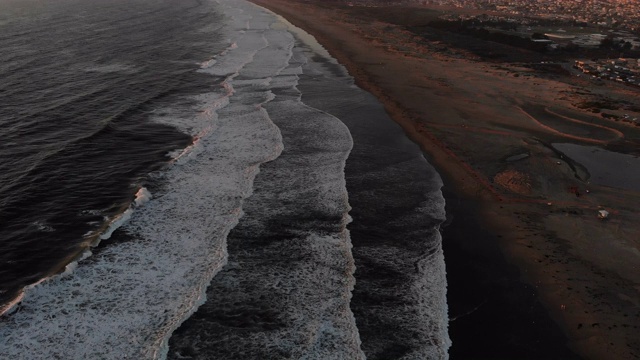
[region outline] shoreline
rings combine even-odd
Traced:
[[[447,224],[442,229],[448,283],[449,329],[452,345],[449,351],[450,359],[465,359],[476,358],[499,359],[525,358],[530,359],[580,359],[566,345],[567,339],[538,298],[535,288],[521,279],[521,271],[514,265],[509,263],[499,247],[496,236],[484,227],[477,213],[480,205],[477,201],[459,198],[445,183],[443,190],[447,205]],[[500,346],[496,346],[496,339],[501,339]],[[492,324],[490,331],[485,324]],[[521,352],[526,350],[526,356]]]
[[[522,66],[511,64],[505,69],[492,63],[468,60],[418,43],[400,26],[377,19],[370,12],[362,16],[356,8],[337,7],[317,2],[303,3],[293,0],[251,0],[283,17],[313,35],[354,77],[358,86],[378,98],[394,121],[400,124],[409,138],[418,143],[458,198],[478,204],[473,215],[492,236],[508,266],[516,267],[523,282],[529,285],[552,320],[559,325],[569,348],[584,358],[603,359],[611,358],[632,359],[640,355],[640,341],[634,336],[640,327],[640,316],[635,303],[640,291],[640,275],[636,275],[640,257],[635,255],[621,262],[616,260],[620,255],[639,253],[640,245],[633,235],[640,227],[633,219],[639,215],[633,204],[640,199],[639,193],[593,185],[574,177],[571,163],[547,148],[544,144],[581,140],[570,134],[555,130],[518,109],[534,102],[548,107],[550,115],[560,108],[574,126],[590,115],[570,106],[570,100],[578,99],[576,85],[562,80],[537,77]],[[617,142],[631,150],[638,135],[617,124],[598,119],[599,127],[632,135],[631,142]],[[610,209],[616,217],[608,222],[597,221],[596,210]],[[591,194],[579,198],[567,188],[591,189]],[[524,153],[529,154],[525,159],[512,162],[503,160]],[[570,99],[557,99],[559,93]]]

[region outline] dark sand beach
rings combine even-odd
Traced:
[[[512,358],[525,359],[579,359],[567,346],[566,338],[557,324],[551,318],[539,300],[535,288],[520,278],[520,270],[512,264],[508,263],[498,245],[497,238],[481,224],[481,219],[476,215],[478,203],[460,198],[452,191],[445,187],[444,192],[447,203],[447,211],[450,222],[443,230],[443,245],[446,256],[448,288],[448,300],[450,321],[449,330],[452,343],[449,353],[451,359],[508,359]]]
[[[640,143],[640,127],[600,117],[579,104],[603,97],[619,103],[635,103],[638,91],[611,84],[585,90],[590,84],[570,75],[543,73],[520,62],[498,64],[442,41],[414,34],[404,25],[414,25],[431,12],[423,8],[364,8],[344,6],[317,1],[253,0],[314,35],[349,71],[359,86],[375,95],[412,140],[419,145],[444,178],[450,224],[443,230],[445,258],[448,270],[451,348],[451,358],[548,358],[633,359],[640,357],[640,341],[637,336],[640,326],[640,227],[638,220],[639,191],[591,183],[588,168],[554,148],[552,144],[565,143],[599,147],[637,156]],[[604,208],[612,215],[603,222],[597,215]],[[615,168],[605,176],[618,177]],[[518,52],[518,60],[529,56]]]

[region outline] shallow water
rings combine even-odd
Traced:
[[[568,143],[553,143],[554,147],[585,167],[589,173],[589,181],[596,184],[617,188],[640,191],[640,158],[637,156],[609,151],[595,146],[587,146]]]
[[[37,244],[45,234],[58,234],[41,249],[30,247],[31,259],[9,254],[7,264],[39,264],[45,258],[50,265],[27,273],[18,265],[9,268],[24,277],[18,282],[5,281],[2,288],[14,291],[29,283],[20,304],[2,318],[0,329],[0,358],[155,358],[188,356],[238,358],[382,358],[398,354],[412,358],[444,358],[448,347],[446,285],[439,227],[445,216],[439,176],[372,96],[357,88],[346,71],[306,36],[277,17],[245,1],[223,0],[208,2],[138,0],[125,11],[116,3],[99,2],[88,4],[69,0],[59,5],[41,4],[13,9],[25,22],[14,23],[17,36],[38,36],[42,31],[26,25],[43,19],[60,25],[59,36],[72,29],[58,56],[68,56],[76,37],[97,42],[81,48],[92,61],[82,62],[83,75],[76,81],[92,89],[89,97],[75,97],[79,89],[70,90],[72,107],[87,117],[70,116],[64,121],[46,109],[39,112],[36,124],[49,122],[45,130],[31,135],[5,127],[15,141],[34,140],[34,157],[29,168],[44,165],[65,179],[76,179],[81,186],[56,187],[67,183],[49,182],[57,197],[18,197],[0,210],[15,215],[16,225],[5,230],[14,231],[29,222],[32,230],[14,238]],[[49,75],[54,88],[69,85],[68,72],[79,60],[70,57]],[[47,218],[64,202],[79,204],[63,228]],[[62,275],[38,281],[89,244],[94,246],[79,262],[70,264]],[[25,180],[1,182],[9,190],[28,185],[33,173],[19,168]],[[50,161],[48,146],[61,146],[65,167]],[[10,90],[14,107],[21,108],[23,92]],[[174,31],[154,33],[159,27],[180,24]],[[22,241],[3,241],[4,248],[18,247]],[[38,63],[43,60],[26,50],[24,57]],[[83,136],[86,129],[90,141],[76,142],[72,136]],[[106,135],[104,143],[93,139],[95,130]],[[136,90],[124,97],[122,83]],[[15,80],[16,67],[2,75]],[[20,127],[20,119],[9,118],[9,123]],[[115,195],[95,195],[103,188]],[[0,39],[19,47],[10,36]],[[116,46],[122,43],[132,45],[124,51]],[[172,333],[193,314],[170,341]],[[106,103],[115,110],[104,115]],[[49,142],[41,142],[40,136],[50,136]],[[152,41],[154,34],[167,41]],[[105,103],[92,101],[103,95]]]

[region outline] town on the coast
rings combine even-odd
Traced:
[[[418,0],[417,2],[423,4],[433,4],[485,10],[499,12],[514,19],[523,18],[541,18],[560,21],[573,22],[587,26],[598,26],[625,29],[633,31],[640,31],[640,2],[633,0],[541,0],[537,1],[523,0]]]
[[[521,0],[358,0],[347,2],[351,6],[420,5],[442,11],[438,22],[432,22],[431,25],[449,30],[453,29],[477,37],[544,53],[556,61],[563,60],[597,84],[603,81],[611,81],[640,88],[640,0],[541,0],[537,1]]]

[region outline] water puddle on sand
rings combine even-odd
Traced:
[[[590,182],[600,185],[631,190],[640,191],[640,157],[636,156],[609,151],[595,146],[586,146],[567,143],[553,143],[553,147],[560,151],[570,158],[583,165],[588,171],[590,175]]]

